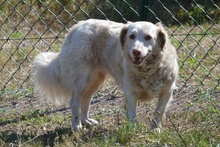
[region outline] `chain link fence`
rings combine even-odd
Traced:
[[[200,1],[192,0],[188,1],[180,0],[172,0],[168,1],[162,0],[137,0],[139,1],[125,0],[121,1],[115,0],[39,0],[32,0],[28,1],[22,0],[2,0],[0,3],[0,90],[0,94],[12,92],[15,95],[13,91],[18,91],[22,89],[27,89],[31,91],[34,83],[30,74],[32,61],[35,56],[40,52],[47,51],[59,51],[64,40],[65,35],[70,27],[79,21],[91,18],[106,19],[120,22],[146,20],[155,23],[159,21],[164,24],[170,36],[172,43],[177,49],[179,60],[179,64],[180,70],[178,82],[178,89],[180,93],[183,88],[195,86],[196,87],[207,88],[213,91],[218,92],[220,88],[220,68],[219,64],[220,60],[220,6],[220,0],[208,0]]]
[[[31,67],[33,59],[38,53],[48,51],[59,52],[70,27],[79,21],[91,18],[106,19],[121,22],[145,20],[155,23],[159,21],[163,23],[170,37],[172,44],[177,48],[179,67],[179,76],[173,102],[168,113],[164,126],[173,130],[177,129],[177,134],[173,131],[169,133],[168,143],[161,146],[176,146],[169,141],[176,135],[182,140],[181,136],[191,136],[185,141],[192,145],[199,146],[202,139],[202,146],[206,138],[211,146],[217,146],[210,143],[215,142],[219,144],[219,131],[220,87],[220,0],[135,0],[28,0],[0,0],[0,116],[0,146],[31,146],[31,142],[36,142],[35,147],[38,143],[44,146],[59,146],[56,141],[63,140],[62,136],[69,136],[69,133],[65,131],[67,129],[71,131],[70,123],[71,117],[71,111],[68,103],[55,107],[39,97],[39,95],[34,93],[34,82],[31,75]],[[99,129],[98,133],[88,133],[95,137],[99,136],[101,130],[105,139],[107,128],[114,126],[118,127],[124,118],[124,109],[123,92],[116,86],[110,77],[93,97],[90,113],[97,120],[101,118],[100,123],[104,127]],[[139,122],[145,124],[152,115],[157,99],[155,99],[148,103],[141,103],[137,108],[137,117]],[[85,133],[79,141],[87,142],[90,137]],[[156,141],[151,139],[150,144],[152,147],[154,142],[161,142],[157,137]],[[149,143],[144,130],[144,142]],[[192,137],[199,136],[198,142]],[[57,122],[53,120],[53,116],[57,116]],[[207,138],[203,137],[205,133],[209,136]],[[133,146],[138,146],[135,141],[131,139],[136,144]],[[72,135],[73,138],[79,138],[76,136]],[[122,145],[117,143],[116,146]],[[196,135],[192,130],[196,131]],[[68,140],[75,141],[70,138]]]

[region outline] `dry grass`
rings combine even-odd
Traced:
[[[219,72],[220,68],[219,63],[219,54],[218,50],[220,46],[220,41],[219,37],[220,31],[218,26],[210,26],[210,24],[206,24],[202,26],[191,27],[179,26],[173,26],[168,32],[172,33],[171,36],[172,43],[174,44],[178,51],[180,71],[179,78],[179,85],[212,85],[214,89],[219,85],[218,80],[220,77]],[[39,52],[46,51],[60,51],[61,45],[64,39],[64,32],[56,32],[52,33],[50,30],[44,29],[40,30],[45,33],[36,34],[36,30],[29,31],[29,29],[26,25],[27,28],[22,30],[8,33],[12,33],[9,40],[5,38],[5,39],[0,40],[1,45],[0,68],[1,73],[0,76],[1,81],[0,86],[1,89],[5,88],[10,89],[16,89],[22,86],[27,87],[32,85],[32,80],[30,76],[32,60]],[[6,25],[3,25],[3,31]]]
[[[186,88],[175,94],[175,97],[163,125],[163,131],[159,134],[149,129],[149,119],[155,107],[157,99],[154,100],[148,103],[142,103],[139,105],[137,110],[138,114],[139,126],[135,127],[127,121],[124,115],[124,102],[122,92],[113,85],[111,80],[106,82],[106,83],[93,98],[91,109],[91,116],[99,121],[99,125],[92,128],[88,128],[81,132],[74,132],[71,128],[71,112],[68,104],[57,107],[46,103],[44,100],[34,95],[31,89],[24,92],[16,99],[5,100],[7,95],[1,96],[0,111],[2,116],[0,119],[0,146],[84,146],[198,146],[217,146],[220,142],[220,130],[219,126],[220,122],[220,102],[218,98],[220,93],[211,93],[207,90],[203,90],[195,87]]]
[[[92,102],[91,113],[92,117],[98,120],[101,125],[76,133],[71,130],[71,114],[68,104],[57,107],[48,104],[33,91],[33,82],[30,75],[33,57],[40,52],[45,51],[59,51],[67,29],[61,25],[55,26],[60,29],[56,31],[49,29],[41,21],[37,21],[31,16],[33,12],[26,16],[26,21],[15,22],[14,25],[8,21],[0,14],[0,22],[4,22],[1,26],[0,35],[4,37],[0,39],[1,50],[0,55],[0,122],[0,146],[216,146],[220,144],[220,102],[219,81],[220,77],[219,70],[219,54],[220,40],[219,36],[220,32],[219,26],[215,25],[207,24],[201,26],[174,26],[170,28],[171,39],[178,51],[180,70],[178,82],[178,88],[172,105],[164,122],[164,126],[163,131],[159,134],[149,130],[148,124],[151,114],[155,107],[156,99],[148,103],[144,103],[138,106],[138,114],[139,126],[135,128],[133,125],[126,121],[124,114],[124,105],[122,92],[115,87],[111,80],[107,81],[106,83],[94,97]]]

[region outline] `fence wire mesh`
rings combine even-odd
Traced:
[[[119,1],[115,0],[46,0],[39,1],[37,0],[27,1],[21,0],[2,0],[0,3],[0,85],[1,101],[0,108],[5,109],[13,107],[20,107],[14,98],[18,98],[26,97],[28,100],[24,102],[21,106],[31,106],[28,95],[33,92],[33,81],[31,77],[31,66],[33,58],[40,52],[47,51],[60,51],[61,46],[70,27],[79,21],[91,18],[106,19],[122,22],[131,21],[136,21],[145,19],[154,23],[159,21],[164,24],[170,36],[173,45],[177,48],[180,71],[178,81],[178,92],[186,93],[186,89],[188,90],[194,88],[192,91],[197,92],[201,89],[208,89],[213,92],[219,93],[220,77],[220,68],[219,64],[220,60],[220,27],[219,23],[220,19],[220,0],[205,0],[201,2],[194,0],[187,1],[181,0],[170,0],[172,1],[158,0],[154,1],[150,0],[147,1],[141,0],[136,1],[128,0]],[[116,88],[112,83],[111,88],[101,87],[105,90],[100,90],[96,95],[103,97],[114,94]],[[98,98],[92,102],[98,101]]]

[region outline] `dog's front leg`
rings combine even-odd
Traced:
[[[73,94],[71,101],[70,100],[70,105],[72,113],[72,126],[75,131],[80,131],[82,129],[81,118],[80,111],[81,101],[81,97],[77,97],[73,92],[72,96]]]
[[[172,98],[173,94],[173,89],[171,89],[160,93],[159,96],[158,102],[155,110],[153,114],[153,116],[154,116],[152,121],[151,124],[151,129],[157,129],[159,133],[160,131],[160,130],[162,127],[161,123],[162,119],[165,115],[165,112],[167,107],[169,103]]]
[[[125,104],[126,107],[125,108],[127,112],[127,116],[128,120],[133,122],[136,123],[137,123],[136,112],[136,108],[137,100],[132,91],[132,88],[130,87],[130,83],[127,82],[129,81],[126,81],[124,86],[124,90]]]
[[[127,102],[126,101],[127,109],[127,117],[129,121],[133,121],[131,122],[137,123],[136,112],[136,105],[137,101],[135,97],[131,96],[126,97],[128,96],[125,97],[125,98]]]

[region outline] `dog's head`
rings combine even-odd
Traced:
[[[163,27],[159,22],[155,25],[149,22],[134,22],[136,23],[131,23],[127,26],[123,28],[120,35],[120,39],[123,50],[128,55],[129,53],[130,58],[135,65],[141,65],[149,55],[153,53],[154,54],[163,51],[166,45],[167,39],[167,34]]]

